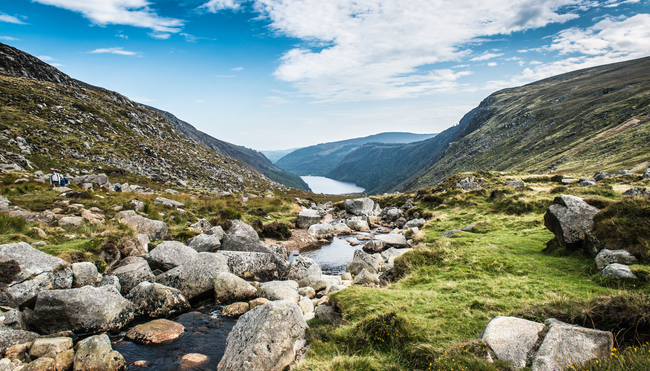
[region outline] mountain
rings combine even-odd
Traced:
[[[3,163],[19,157],[23,166],[31,162],[41,169],[52,167],[63,168],[63,163],[69,163],[72,168],[94,168],[99,164],[162,180],[176,179],[194,185],[221,191],[243,191],[248,189],[277,188],[276,182],[300,189],[309,188],[298,176],[279,169],[259,152],[221,141],[197,130],[191,125],[162,110],[139,104],[117,93],[93,86],[72,78],[38,59],[15,48],[0,43],[0,99],[2,106],[0,113],[0,125],[6,139],[0,142]],[[16,154],[12,144],[17,141],[14,136],[23,138],[28,144],[27,153]]]
[[[616,171],[650,159],[648,155],[650,108],[650,57],[580,70],[549,78],[520,87],[501,90],[487,97],[457,125],[422,143],[392,147],[372,145],[359,148],[328,173],[330,178],[353,182],[368,189],[368,193],[379,193],[397,190],[406,190],[435,185],[450,175],[464,171],[485,170],[531,172],[578,172],[590,176],[597,171]]]
[[[425,140],[435,136],[437,134],[418,134],[399,132],[390,132],[388,133],[382,133],[360,138],[355,138],[341,141],[325,143],[299,149],[294,151],[278,160],[275,165],[285,170],[300,175],[325,175],[342,161],[344,157],[356,149],[367,143],[410,143]]]
[[[269,160],[275,164],[279,160],[283,157],[301,148],[292,148],[294,149],[282,150],[275,150],[261,151]]]

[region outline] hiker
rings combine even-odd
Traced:
[[[60,185],[63,186],[65,186],[70,183],[68,179],[64,176],[62,176],[60,181]]]
[[[60,187],[61,177],[55,170],[52,170],[52,173],[50,177],[50,181],[51,185],[55,187]]]
[[[122,190],[121,191],[121,186],[118,184],[117,183],[114,187],[114,191],[117,192],[121,192]]]

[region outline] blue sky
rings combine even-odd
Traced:
[[[568,71],[650,55],[650,0],[248,0],[0,0],[0,42],[19,48],[55,66],[75,78],[122,93],[132,99],[168,111],[216,138],[259,150],[286,149],[391,131],[437,133],[451,126],[489,94],[503,88],[517,86]]]

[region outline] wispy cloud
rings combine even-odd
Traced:
[[[227,9],[236,10],[241,7],[240,3],[241,3],[245,0],[211,0],[206,3],[200,6],[199,9],[205,10],[209,12],[215,13],[219,11]]]
[[[0,40],[13,41],[19,41],[20,39],[8,36],[0,36]]]
[[[487,64],[489,67],[493,67],[498,65],[498,63],[496,62],[490,62]]]
[[[98,54],[114,54],[121,55],[132,56],[140,54],[139,52],[128,51],[123,49],[122,47],[115,47],[113,48],[100,48],[89,52],[89,53]]]
[[[215,40],[215,39],[204,37],[197,36],[186,33],[180,33],[186,40],[188,42],[194,43],[198,41],[199,40]]]
[[[8,23],[19,24],[23,25],[26,24],[16,17],[3,13],[0,12],[0,22],[4,22]]]
[[[231,69],[233,71],[241,71],[245,68],[241,67],[236,67]]]
[[[470,61],[483,61],[495,58],[503,55],[503,53],[484,53],[483,55],[475,57],[470,59]]]
[[[50,5],[80,13],[93,23],[102,26],[111,24],[120,25],[127,25],[136,27],[147,28],[162,33],[179,33],[185,22],[180,19],[161,17],[154,10],[149,7],[151,3],[146,0],[31,0],[43,4]]]
[[[46,62],[51,61],[56,61],[56,59],[52,57],[45,55],[37,56],[37,58],[41,60]]]
[[[152,32],[153,33],[148,33],[149,36],[156,39],[162,40],[166,40],[170,38],[171,36],[172,35],[168,33],[164,33]]]
[[[51,66],[58,67],[64,67],[65,65],[58,63],[50,63]]]

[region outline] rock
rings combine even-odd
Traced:
[[[112,350],[110,339],[106,334],[99,335],[92,336],[82,340],[77,344],[73,371],[122,371],[127,369],[127,363],[119,352]]]
[[[67,187],[53,187],[52,190],[59,193],[64,193],[72,191],[72,189]]]
[[[300,280],[304,278],[308,268],[312,265],[317,263],[312,259],[301,255],[297,255],[292,261],[289,265],[289,272],[286,278],[288,280]]]
[[[396,258],[402,255],[407,252],[413,250],[409,248],[405,249],[401,249],[391,248],[381,253],[381,257],[383,258],[386,263],[393,263]]]
[[[404,228],[421,228],[425,223],[426,222],[425,219],[421,218],[419,219],[414,219],[407,222],[404,226]]]
[[[285,278],[289,270],[289,263],[274,254],[250,252],[221,251],[220,253],[228,259],[228,265],[230,272],[244,279],[252,279],[258,281],[280,280]]]
[[[594,174],[593,179],[597,182],[601,181],[610,177],[612,175],[606,172],[598,172]]]
[[[281,244],[275,244],[273,245],[269,245],[268,248],[273,252],[271,253],[275,255],[282,260],[287,261],[288,261],[288,258],[287,247]]]
[[[210,222],[206,219],[200,219],[195,223],[191,225],[188,229],[196,232],[203,233],[210,229],[212,226]]]
[[[331,306],[327,305],[318,305],[315,309],[315,314],[316,318],[333,325],[337,325],[342,322],[342,318],[340,314],[335,311]]]
[[[0,306],[0,323],[6,327],[15,329],[20,330],[27,330],[27,323],[24,314],[17,309],[9,307],[4,306]]]
[[[358,216],[369,216],[374,214],[374,201],[369,198],[361,198],[357,199],[346,199],[344,202],[344,206],[347,213]]]
[[[577,181],[577,179],[573,178],[565,178],[561,180],[560,179],[560,183],[564,185],[568,185]]]
[[[134,210],[137,212],[139,212],[143,210],[145,205],[144,202],[140,201],[136,199],[132,199],[134,200],[131,200],[131,204],[135,205],[134,206]],[[123,186],[123,190],[124,192],[124,188]]]
[[[601,275],[604,277],[616,279],[637,279],[637,278],[627,265],[614,263],[608,265],[601,271]]]
[[[596,182],[593,180],[581,180],[579,184],[584,187],[588,186],[592,186],[596,185]]]
[[[101,281],[97,286],[97,287],[110,286],[114,287],[119,292],[121,292],[121,285],[119,281],[119,278],[113,275],[107,275],[109,276],[104,276]]]
[[[328,296],[333,293],[344,289],[348,287],[348,286],[341,284],[339,285],[333,285],[328,288],[327,287],[326,294]]]
[[[236,302],[248,301],[255,297],[257,293],[257,289],[241,278],[231,273],[221,273],[214,279],[214,287],[215,303],[220,304]]]
[[[305,210],[298,213],[297,226],[298,228],[305,229],[309,228],[312,225],[320,223],[321,218],[320,214],[314,210]]]
[[[459,232],[461,232],[462,231],[457,229],[454,229],[447,231],[442,234],[441,236],[444,237],[450,237]]]
[[[639,197],[650,198],[650,188],[646,187],[634,187],[624,192],[623,195],[631,197]]]
[[[514,188],[523,188],[525,187],[525,183],[523,181],[519,180],[515,180],[511,181],[507,181],[505,184],[505,187]]]
[[[116,219],[120,222],[128,225],[134,229],[138,233],[146,234],[153,241],[164,239],[166,237],[168,228],[166,223],[142,217],[132,210],[124,210],[126,211],[121,211],[116,215]]]
[[[268,303],[270,302],[268,299],[264,298],[257,298],[250,301],[249,302],[249,310],[252,310],[257,307]]]
[[[615,175],[618,176],[627,176],[632,177],[636,175],[629,170],[618,170]]]
[[[384,218],[389,221],[394,221],[398,219],[402,214],[402,212],[400,209],[393,207],[389,208],[388,208],[383,212],[384,214]]]
[[[613,346],[613,337],[611,333],[567,324],[553,319],[548,319],[546,323],[549,329],[539,349],[532,362],[532,370],[541,371],[563,370],[572,365],[581,364],[587,361],[595,359],[607,359]]]
[[[81,288],[62,290],[51,290],[42,292],[38,295],[30,324],[43,333],[49,334],[67,330],[79,333],[95,333],[103,331],[115,331],[121,329],[133,320],[135,307],[132,303],[125,299],[111,285],[98,288],[90,286],[85,286]]]
[[[554,202],[548,209],[544,217],[545,226],[554,233],[559,245],[568,249],[574,249],[583,248],[584,242],[586,235],[591,229],[593,225],[593,218],[599,210],[589,205],[581,198],[575,196],[565,195],[555,198]]]
[[[379,280],[378,275],[370,273],[367,269],[363,269],[355,278],[353,281],[354,286],[355,285],[373,285],[378,286],[379,284]]]
[[[313,303],[309,298],[305,297],[301,297],[298,303],[299,307],[300,307],[303,314],[314,312],[314,307]]]
[[[493,318],[486,326],[479,338],[495,353],[497,359],[507,361],[514,369],[525,368],[529,353],[533,351],[539,337],[545,328],[544,324],[513,317],[505,317],[499,316]]]
[[[309,227],[308,232],[310,235],[315,237],[316,238],[328,238],[332,236],[333,232],[333,228],[330,224],[322,223],[318,223],[320,224],[315,224]]]
[[[249,311],[249,304],[246,302],[237,302],[232,304],[231,304],[224,307],[221,314],[223,317],[237,318]]]
[[[65,228],[72,227],[80,227],[83,222],[84,218],[82,217],[63,217],[58,221],[58,225],[61,227]]]
[[[186,354],[177,361],[177,367],[172,367],[167,371],[181,371],[200,370],[204,370],[206,365],[211,359],[207,356],[202,354],[194,353],[189,353],[191,354]]]
[[[145,254],[149,252],[149,248],[148,246],[150,242],[149,236],[145,234],[137,234],[135,239],[133,241],[135,244],[136,249],[137,249],[139,254]]]
[[[43,238],[47,238],[47,234],[40,228],[36,227],[31,228],[37,233],[38,237]]]
[[[281,300],[285,300],[293,302],[297,304],[299,302],[300,296],[298,293],[298,284],[294,281],[273,281],[269,282],[266,282],[260,285],[257,291],[257,296],[265,298],[271,301]]]
[[[74,349],[70,349],[65,351],[58,354],[55,359],[55,371],[63,371],[72,370],[74,362],[75,357],[75,353]]]
[[[126,333],[127,338],[137,343],[144,344],[159,344],[168,341],[174,340],[181,336],[185,331],[185,327],[178,323],[164,319],[157,319],[146,323],[135,326]]]
[[[306,297],[310,299],[314,298],[316,294],[315,290],[311,287],[307,286],[308,287],[302,287],[298,289],[298,294],[304,297]]]
[[[469,191],[470,190],[476,190],[481,189],[481,184],[477,183],[473,177],[471,178],[465,178],[459,181],[456,185],[458,187],[463,190]]]
[[[214,252],[218,251],[221,247],[221,239],[223,235],[219,236],[218,234],[201,234],[197,236],[192,238],[188,242],[188,246],[197,251],[198,252]]]
[[[249,225],[239,220],[234,220],[231,227],[223,238],[221,250],[230,251],[255,252],[268,253],[272,253],[259,239],[257,232]]]
[[[391,233],[389,234],[378,235],[374,237],[374,240],[381,241],[385,246],[392,247],[396,247],[398,248],[403,247],[407,247],[407,241],[403,234]]]
[[[346,272],[341,275],[341,276],[342,281],[351,281],[353,279],[351,274],[350,272]],[[395,248],[392,248],[388,250],[390,250]]]
[[[21,371],[55,371],[55,359],[48,357],[43,357],[31,362],[21,369]]]
[[[340,278],[332,276],[329,276],[323,275],[320,280],[311,283],[311,285],[314,289],[316,291],[328,290],[333,286],[341,284],[341,282]]]
[[[36,339],[30,349],[29,354],[32,359],[43,357],[49,357],[53,359],[59,354],[69,349],[72,349],[73,343],[73,339],[69,337],[57,337],[55,338],[46,338]]]
[[[12,260],[16,261],[19,265],[20,270],[11,283],[10,282],[5,291],[12,296],[16,305],[23,306],[30,304],[40,292],[52,289],[58,289],[71,288],[73,279],[71,268],[65,267],[67,264],[64,260],[42,252],[32,247],[26,243],[22,242],[18,243],[0,245],[0,262],[6,262]]]
[[[146,315],[153,318],[167,317],[170,315],[184,312],[191,309],[190,303],[186,299],[179,290],[174,288],[165,286],[157,283],[145,282],[141,282],[131,290],[125,298],[131,301],[135,307],[134,311],[136,315]]]
[[[227,338],[227,344],[224,355],[217,368],[218,371],[262,370],[269,371],[281,371],[295,360],[296,351],[305,345],[305,332],[307,325],[300,309],[297,304],[285,301],[278,301],[259,306],[240,317]]]
[[[214,280],[220,273],[229,272],[228,263],[228,258],[221,254],[215,253],[202,252],[197,254],[194,259],[164,273],[156,277],[156,282],[180,290],[184,297],[189,299],[214,289]]]
[[[346,265],[346,271],[350,273],[355,276],[359,274],[364,268],[369,272],[374,274],[378,272],[379,265],[374,257],[360,250],[356,250],[354,254],[353,260]]]
[[[31,342],[40,337],[40,335],[34,332],[14,329],[6,327],[0,327],[0,352],[3,352],[9,347],[16,344],[22,344]]]
[[[100,276],[96,267],[92,262],[82,262],[78,263],[73,263],[71,266],[73,278],[73,284],[72,286],[76,288],[81,287],[88,285],[94,285],[97,283]]]
[[[156,269],[160,269],[164,271],[174,268],[194,259],[198,254],[196,250],[178,241],[164,241],[148,253],[145,258],[148,262],[151,268]]]
[[[383,241],[378,239],[376,239],[368,242],[362,247],[363,251],[370,254],[379,253],[385,250],[386,247]]]
[[[346,225],[351,229],[357,231],[363,231],[367,232],[370,231],[369,225],[368,224],[365,220],[351,219],[347,221]]]
[[[127,264],[119,267],[111,273],[118,278],[121,286],[121,290],[122,295],[128,294],[133,288],[146,281],[151,282],[155,281],[155,277],[152,272],[146,260],[139,258],[135,258],[131,264]]]
[[[646,169],[642,177],[644,179],[650,179],[650,167]]]
[[[338,235],[345,234],[349,234],[352,230],[344,223],[336,223],[332,224],[332,233]]]
[[[595,259],[597,269],[601,270],[608,265],[613,263],[626,264],[628,265],[637,263],[637,259],[631,254],[625,250],[614,250],[602,249],[597,255]]]
[[[180,208],[184,207],[184,204],[180,202],[162,197],[159,197],[153,200],[155,201],[153,202],[161,204],[166,207],[175,208]]]

